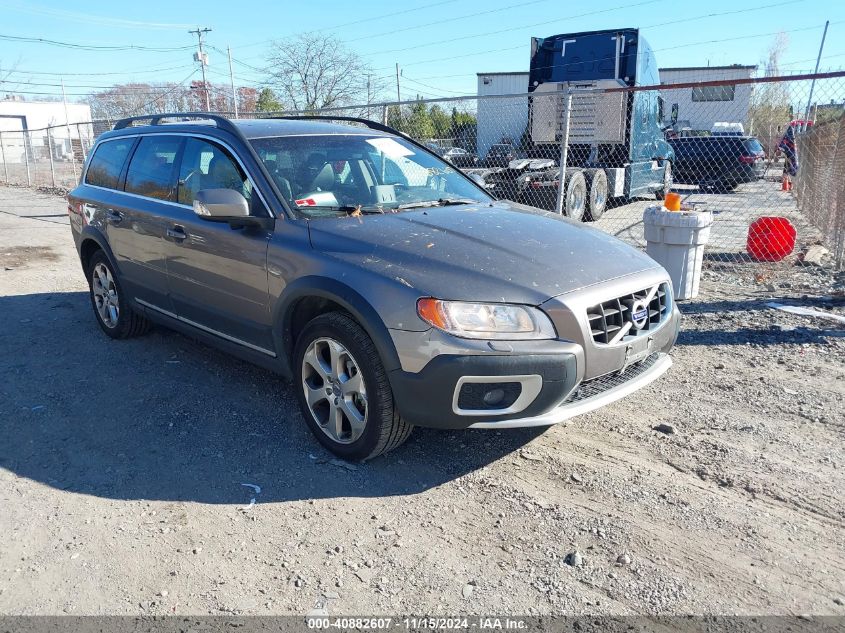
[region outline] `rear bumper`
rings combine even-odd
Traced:
[[[621,374],[599,378],[582,383],[577,390],[558,406],[546,414],[495,422],[478,422],[473,424],[468,428],[502,429],[507,428],[518,428],[554,425],[579,415],[593,411],[625,397],[653,382],[665,373],[672,366],[672,361],[668,354],[658,353],[640,362],[639,366],[630,367]],[[600,381],[603,383],[592,388],[592,384]],[[625,377],[625,372],[629,373],[629,378]],[[584,391],[589,395],[581,395]]]

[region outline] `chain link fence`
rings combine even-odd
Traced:
[[[544,84],[525,94],[416,100],[411,102],[372,104],[307,113],[333,117],[361,117],[387,124],[416,139],[480,182],[495,196],[563,214],[644,248],[643,213],[650,206],[659,205],[667,192],[681,194],[683,209],[711,211],[714,221],[705,251],[705,272],[742,284],[772,283],[787,275],[798,279],[788,287],[826,292],[844,269],[845,197],[845,72],[787,77],[700,82],[631,88],[603,82]],[[96,121],[37,130],[0,132],[0,179],[9,184],[71,188],[78,180],[81,167],[98,135],[112,126],[109,121]],[[260,117],[306,113],[241,113],[241,117]]]

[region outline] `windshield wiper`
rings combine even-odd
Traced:
[[[421,201],[403,204],[393,208],[400,210],[404,209],[428,207],[435,207],[459,205],[472,204],[478,204],[479,200],[459,198],[441,198],[437,200]]]
[[[303,206],[297,206],[297,210],[305,212],[310,210],[323,211],[334,211],[346,213],[350,215],[358,213],[365,214],[365,213],[382,214],[385,212],[379,207],[371,206],[367,207],[359,205],[305,205]]]

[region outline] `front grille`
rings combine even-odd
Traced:
[[[629,341],[641,335],[655,330],[669,316],[668,283],[661,284],[605,301],[588,309],[587,316],[594,342],[604,344]]]
[[[572,404],[593,397],[620,386],[645,372],[653,366],[659,357],[660,353],[653,353],[641,361],[629,367],[622,373],[616,372],[582,382],[577,389],[566,398],[562,404]]]

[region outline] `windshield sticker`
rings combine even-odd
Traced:
[[[394,158],[411,156],[415,155],[413,151],[405,147],[393,139],[385,137],[386,138],[377,138],[367,139],[366,142],[388,157]]]

